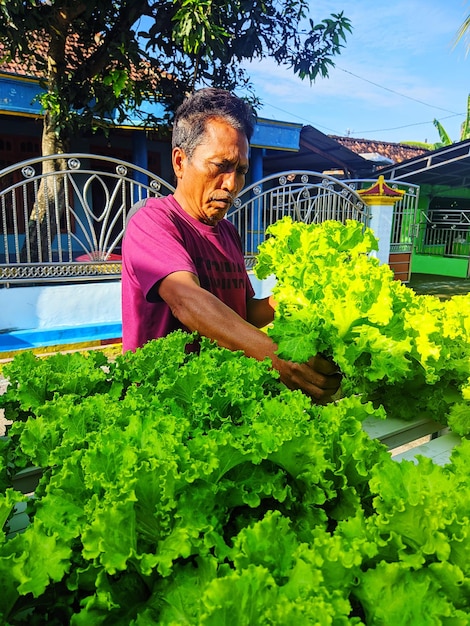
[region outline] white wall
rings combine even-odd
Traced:
[[[271,276],[266,279],[261,281],[256,277],[252,271],[249,271],[249,277],[255,291],[255,298],[262,298],[267,297],[272,294],[272,289],[276,281],[274,276]]]
[[[103,323],[121,323],[121,281],[104,281],[99,283],[85,284],[54,285],[37,287],[17,287],[0,289],[0,331],[17,330],[46,329]],[[269,278],[261,282],[250,271],[249,275],[255,290],[255,296],[261,298],[269,296],[275,279]]]
[[[38,287],[17,287],[0,289],[0,331],[11,330],[42,329],[121,321],[121,288],[120,281],[105,282],[86,284],[55,285]]]

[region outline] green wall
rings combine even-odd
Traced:
[[[470,276],[470,258],[451,258],[443,256],[438,256],[418,254],[413,249],[411,264],[411,273],[419,273],[460,278],[466,278]],[[420,221],[420,212],[426,213],[432,198],[439,197],[470,198],[470,189],[464,188],[451,188],[438,185],[433,186],[423,185],[420,189],[419,196],[417,220]]]
[[[461,258],[454,258],[426,255],[420,255],[413,252],[411,264],[411,273],[421,273],[442,276],[447,276],[459,278],[467,278],[469,275],[469,259]]]

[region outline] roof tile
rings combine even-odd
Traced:
[[[378,154],[389,159],[394,163],[399,163],[423,154],[429,152],[426,149],[400,143],[385,142],[376,140],[359,139],[346,136],[345,137],[329,135],[334,139],[352,151],[362,155],[368,154]]]

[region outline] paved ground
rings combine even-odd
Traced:
[[[454,295],[463,295],[470,292],[470,278],[465,279],[461,278],[439,277],[432,275],[420,274],[412,276],[408,284],[417,294],[430,294],[435,295],[443,299],[446,299]]]

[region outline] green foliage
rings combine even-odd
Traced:
[[[0,14],[0,41],[4,58],[16,60],[35,76],[40,75],[40,83],[46,92],[39,98],[46,114],[48,129],[52,128],[58,140],[65,141],[78,132],[91,129],[99,118],[102,124],[109,123],[110,112],[117,108],[124,116],[126,107],[132,102],[137,106],[141,103],[144,92],[149,90],[148,77],[143,81],[139,74],[142,64],[133,24],[142,15],[145,5],[135,2],[114,3],[107,0],[96,3],[73,3],[56,0],[49,2],[31,2],[2,2]],[[120,76],[115,75],[119,67]]]
[[[316,24],[307,21],[308,7],[306,0],[259,1],[229,0],[218,2],[210,0],[149,0],[145,2],[130,0],[71,3],[67,0],[51,0],[47,2],[32,0],[28,2],[0,2],[0,42],[3,59],[16,59],[26,67],[39,71],[45,92],[39,99],[46,113],[47,127],[64,143],[77,132],[110,126],[113,111],[121,123],[130,109],[137,113],[142,102],[149,99],[161,102],[166,112],[161,118],[142,116],[143,124],[165,126],[183,97],[197,86],[212,85],[234,90],[244,88],[253,104],[258,102],[243,66],[244,61],[271,57],[280,65],[291,68],[299,77],[313,80],[317,75],[326,76],[335,56],[339,54],[352,25],[341,12]]]
[[[210,51],[213,46],[223,46],[230,35],[222,25],[214,25],[212,22],[213,8],[217,11],[217,8],[211,0],[204,1],[198,0],[183,0],[180,7],[173,18],[178,31],[175,34],[175,41],[181,48],[184,53],[190,55],[198,55],[203,51],[210,54]]]
[[[467,105],[466,118],[461,127],[461,138],[460,136],[461,141],[470,138],[470,93],[467,99]]]
[[[10,472],[26,463],[42,465],[43,475],[31,500],[11,489],[7,471],[0,499],[0,618],[6,625],[176,625],[213,626],[259,624],[284,626],[306,624],[330,626],[380,624],[468,624],[470,571],[470,486],[468,476],[470,442],[464,441],[445,468],[423,459],[417,464],[393,462],[383,445],[368,438],[360,423],[372,415],[384,418],[383,412],[353,396],[325,406],[314,406],[303,393],[286,390],[267,361],[261,363],[202,340],[198,354],[185,349],[194,337],[178,332],[110,362],[91,353],[40,358],[24,352],[3,368],[10,383],[0,403],[14,423],[1,455]],[[9,535],[9,520],[16,504],[26,500],[30,524],[22,534]],[[353,233],[348,240],[360,249],[360,240]]]
[[[466,39],[466,50],[467,54],[470,49],[470,45],[468,41],[468,35],[470,27],[470,15],[465,18],[465,19],[459,28],[456,35],[454,46],[456,46],[461,40]]]
[[[440,143],[434,145],[437,148],[452,144],[452,141],[442,125],[437,119],[434,119],[433,122],[434,125],[438,131],[440,139]]]
[[[462,399],[453,404],[450,409],[448,419],[448,423],[453,432],[463,436],[470,433],[470,376],[466,384],[462,384]]]
[[[268,331],[277,344],[280,357],[304,362],[317,353],[323,353],[334,361],[344,374],[343,393],[347,395],[359,393],[376,404],[384,404],[388,414],[403,418],[412,418],[423,411],[439,420],[445,421],[451,407],[462,400],[463,387],[468,384],[470,356],[470,296],[456,296],[445,303],[433,296],[419,296],[394,278],[390,268],[368,253],[377,249],[377,242],[371,230],[352,220],[344,225],[336,221],[327,221],[320,224],[295,223],[287,217],[268,228],[269,238],[261,245],[255,272],[260,279],[274,274],[278,280],[273,292],[278,304],[273,325]],[[465,426],[466,419],[456,430],[463,434],[470,432]],[[453,423],[458,419],[455,409]]]

